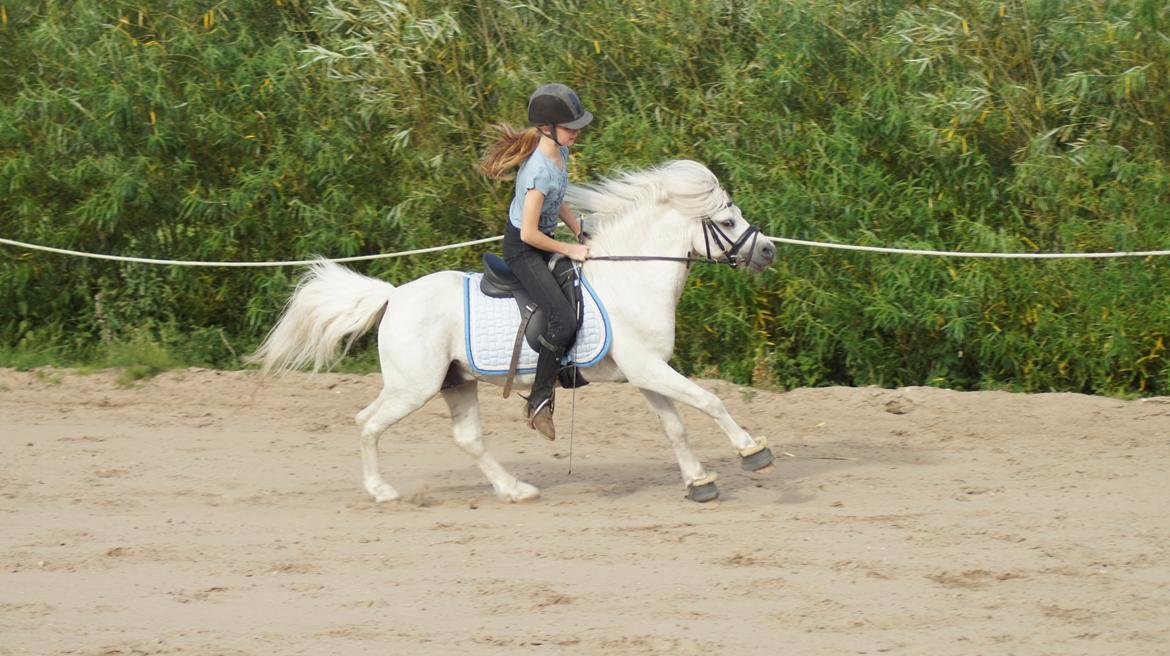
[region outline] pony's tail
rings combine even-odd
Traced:
[[[256,352],[245,358],[246,362],[260,365],[261,378],[304,367],[310,363],[314,372],[342,358],[355,340],[370,329],[380,319],[394,289],[390,283],[362,275],[324,259],[319,259],[311,265],[287,304],[284,313]],[[343,340],[347,340],[340,355],[337,350]]]

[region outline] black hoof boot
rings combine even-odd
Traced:
[[[715,481],[711,481],[700,485],[689,485],[686,498],[692,501],[703,503],[717,499],[719,494]]]
[[[772,465],[774,460],[774,456],[770,449],[766,447],[755,453],[741,458],[741,468],[746,471],[758,471]]]

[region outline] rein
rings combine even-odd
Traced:
[[[749,252],[754,249],[761,231],[757,225],[751,225],[736,240],[732,240],[717,226],[711,217],[702,220],[706,257],[646,256],[631,255],[623,256],[603,256],[589,257],[587,261],[669,261],[685,263],[725,264],[734,269],[739,266],[736,256],[750,239]],[[711,249],[712,240],[723,251],[720,258],[712,257]]]

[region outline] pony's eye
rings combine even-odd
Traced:
[[[731,228],[735,226],[735,221],[732,219],[727,219],[723,221],[722,220],[722,225],[727,228]]]

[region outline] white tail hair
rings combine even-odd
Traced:
[[[246,358],[247,362],[261,365],[260,373],[262,377],[302,368],[311,363],[314,373],[342,358],[355,340],[370,329],[380,319],[394,289],[390,283],[363,275],[324,259],[319,259],[309,267],[286,306],[284,313],[256,352]],[[347,338],[344,349],[338,355],[338,346]]]

